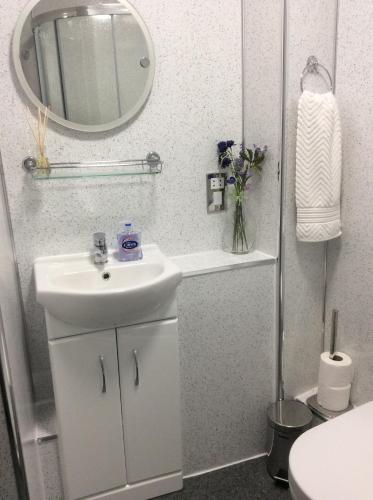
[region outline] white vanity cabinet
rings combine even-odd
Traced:
[[[116,336],[115,330],[106,331],[76,336],[50,342],[49,346],[59,427],[59,442],[62,458],[61,463],[63,470],[65,494],[68,499],[78,498],[121,486],[125,484],[125,464],[121,407],[118,371]]]
[[[64,486],[65,500],[82,498],[94,500],[144,500],[182,488],[181,424],[178,337],[176,318],[161,320],[96,332],[77,333],[77,328],[60,322],[49,316],[48,325],[49,345],[58,422],[58,437]],[[61,339],[62,331],[67,335]]]

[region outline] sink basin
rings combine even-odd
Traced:
[[[87,328],[106,328],[128,324],[132,321],[136,321],[158,309],[171,298],[182,277],[180,270],[172,261],[162,254],[157,245],[143,245],[143,260],[131,262],[121,262],[116,259],[114,251],[109,252],[109,261],[105,264],[94,265],[92,256],[87,253],[38,258],[34,263],[37,300],[52,316],[66,323]]]

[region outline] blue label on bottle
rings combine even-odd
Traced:
[[[126,250],[132,250],[138,247],[138,242],[137,242],[133,240],[127,240],[122,243],[122,248]]]

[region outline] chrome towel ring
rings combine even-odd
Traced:
[[[319,63],[317,58],[314,56],[310,56],[307,60],[306,66],[302,72],[300,79],[300,86],[302,93],[304,89],[304,80],[308,74],[316,74],[320,75],[327,84],[330,91],[333,92],[333,80],[330,73],[326,67]],[[321,68],[327,76],[328,80],[326,78],[320,71]]]

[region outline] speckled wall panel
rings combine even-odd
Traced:
[[[249,217],[254,218],[257,227],[256,242],[257,248],[272,255],[277,255],[278,249],[279,195],[278,168],[280,158],[281,136],[282,44],[282,28],[283,0],[244,0],[244,84],[245,142],[248,147],[255,143],[262,146],[267,145],[269,149],[261,178],[253,182],[254,188],[249,194]]]
[[[297,110],[298,100],[300,96],[300,75],[310,55],[315,55],[331,72],[333,68],[336,4],[336,0],[288,0],[288,36],[286,122],[286,199],[284,215],[284,227],[286,235],[285,260],[285,329],[284,368],[285,388],[288,396],[293,396],[302,392],[317,384],[319,357],[321,349],[324,243],[297,243],[295,233],[295,157]],[[305,83],[305,88],[316,91],[325,91],[325,84],[321,79],[310,76]]]
[[[42,443],[39,447],[39,456],[42,472],[42,480],[44,491],[44,495],[45,499],[56,499],[60,500],[64,499],[64,495],[63,488],[60,463],[60,458],[58,448],[58,444],[56,440],[53,440]]]
[[[6,424],[3,402],[1,392],[0,394],[0,499],[17,500],[18,496],[16,485],[9,440],[8,432]]]
[[[330,329],[330,321],[331,311],[334,307],[340,310],[338,349],[347,352],[352,358],[355,364],[356,372],[352,396],[353,403],[360,404],[372,399],[373,375],[373,161],[372,123],[373,107],[373,69],[372,65],[373,51],[373,3],[362,0],[340,0],[340,9],[337,66],[337,88],[336,93],[340,106],[343,128],[343,134],[342,237],[329,246],[328,265],[329,269],[328,290],[328,333]]]
[[[73,132],[51,124],[48,140],[48,156],[55,161],[139,158],[151,150],[159,152],[165,162],[163,174],[154,178],[127,178],[75,180],[36,183],[25,175],[20,166],[23,157],[35,151],[25,118],[24,107],[27,102],[15,78],[10,58],[10,47],[12,31],[26,0],[4,0],[0,5],[0,109],[2,117],[0,145],[2,152],[28,324],[28,340],[36,389],[38,398],[50,396],[49,361],[43,315],[40,307],[36,304],[32,274],[33,260],[39,256],[82,251],[90,249],[92,233],[98,230],[106,231],[110,246],[115,244],[116,234],[123,220],[132,220],[142,229],[145,243],[157,242],[165,253],[172,255],[220,247],[224,217],[219,215],[208,216],[206,212],[206,172],[216,170],[216,141],[223,137],[240,137],[242,118],[241,79],[241,0],[156,0],[133,0],[135,5],[147,24],[153,38],[157,62],[154,86],[150,99],[141,114],[130,124],[116,131],[94,135]]]
[[[203,276],[185,279],[179,290],[179,321],[182,392],[183,441],[184,451],[184,470],[186,474],[236,461],[265,451],[266,421],[266,409],[274,396],[275,339],[274,334],[274,265],[213,274],[208,281]]]

